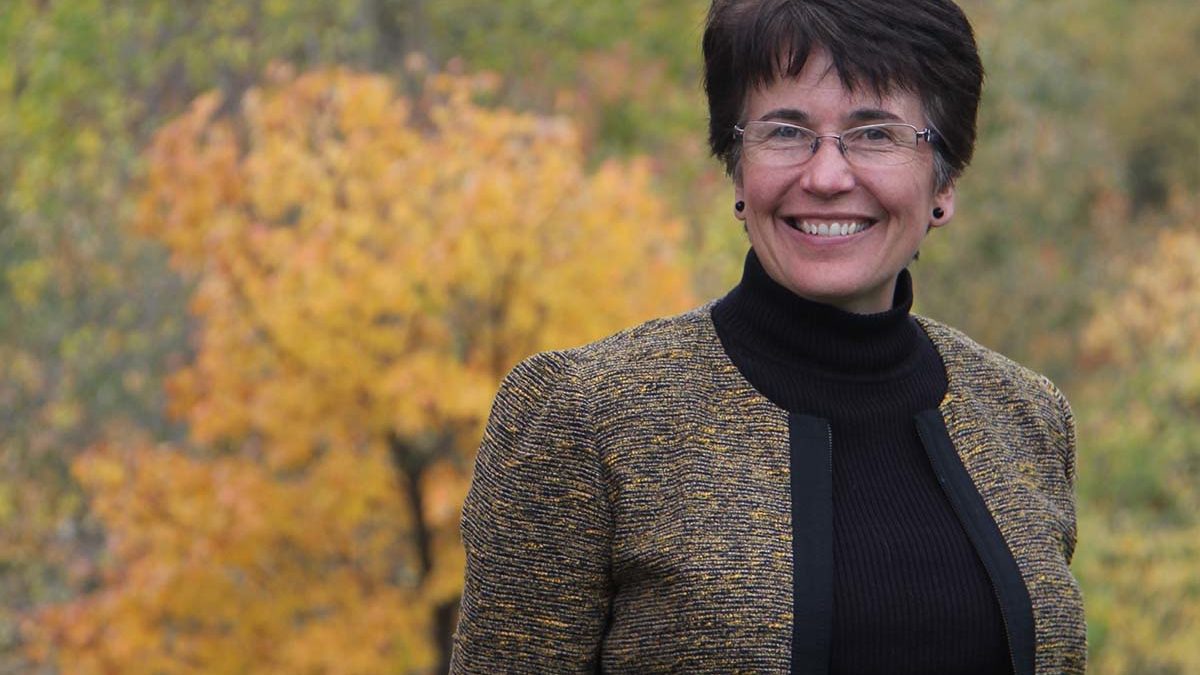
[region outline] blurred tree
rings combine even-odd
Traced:
[[[1077,558],[1077,570],[1087,590],[1089,630],[1095,673],[1200,673],[1200,653],[1195,642],[1200,626],[1200,421],[1200,233],[1192,226],[1200,201],[1193,194],[1172,206],[1173,220],[1190,223],[1187,227],[1163,226],[1148,256],[1119,272],[1124,287],[1117,295],[1098,298],[1097,310],[1084,335],[1085,361],[1091,372],[1087,394],[1078,398],[1084,437],[1090,438],[1080,490],[1087,500],[1082,538],[1090,542]]]
[[[578,119],[590,163],[634,153],[648,156],[665,198],[688,226],[686,248],[697,293],[706,298],[723,293],[737,281],[747,243],[740,224],[731,217],[732,190],[719,164],[708,156],[707,109],[701,85],[700,41],[709,0],[559,0],[555,2],[481,3],[471,0],[443,0],[421,3],[426,34],[421,47],[433,60],[460,59],[470,68],[522,74],[521,78],[508,78],[498,97],[509,105],[555,111]]]
[[[139,152],[162,121],[177,115],[198,92],[218,86],[223,106],[232,105],[272,59],[282,58],[300,66],[339,62],[396,73],[402,56],[415,49],[435,57],[432,63],[462,55],[467,62],[495,66],[507,54],[516,55],[528,78],[494,98],[568,112],[596,110],[595,125],[585,120],[584,145],[608,157],[638,149],[676,148],[681,137],[693,157],[703,146],[676,132],[681,118],[701,118],[701,109],[687,105],[695,85],[677,67],[692,60],[691,33],[677,30],[676,18],[698,30],[702,9],[679,2],[600,4],[569,0],[558,10],[481,10],[477,4],[379,0],[330,3],[319,0],[218,0],[202,3],[173,3],[160,0],[13,0],[0,5],[0,177],[0,416],[0,460],[6,468],[0,487],[0,673],[27,670],[12,650],[18,640],[13,615],[46,600],[65,598],[90,581],[94,566],[79,563],[78,551],[98,552],[102,541],[68,469],[75,450],[104,437],[122,437],[131,424],[159,439],[178,439],[182,432],[164,416],[159,381],[186,353],[185,286],[167,272],[159,246],[127,235],[121,224],[132,218],[128,185],[139,172]],[[590,93],[611,70],[579,64],[616,62],[629,74],[652,59],[670,64],[667,73],[606,94],[596,107]],[[651,166],[674,196],[694,172],[687,157],[673,157],[668,171]],[[658,37],[622,49],[637,25]],[[555,60],[543,58],[545,41],[528,35],[554,35]],[[706,199],[674,197],[693,211],[703,210]],[[500,40],[484,39],[494,27]],[[474,37],[460,42],[464,28]]]
[[[138,154],[162,120],[179,114],[198,92],[219,86],[231,101],[275,57],[300,63],[371,61],[379,40],[361,14],[366,3],[330,3],[316,0],[173,2],[158,0],[6,0],[0,4],[0,254],[0,466],[0,647],[0,672],[28,672],[16,654],[15,614],[43,601],[67,597],[91,577],[91,565],[75,563],[79,550],[98,551],[102,535],[91,521],[68,470],[75,450],[106,436],[121,436],[131,424],[159,438],[179,437],[181,430],[163,415],[160,381],[186,350],[186,289],[167,269],[159,246],[128,236],[122,225],[133,215],[127,187],[138,171]]]
[[[396,97],[387,78],[333,70],[293,77],[281,65],[266,88],[249,90],[235,108],[211,93],[159,133],[147,153],[148,173],[136,223],[142,232],[165,243],[181,273],[197,282],[190,306],[199,326],[194,362],[170,379],[171,405],[191,430],[187,449],[141,443],[101,444],[74,465],[110,538],[102,584],[97,592],[40,616],[36,656],[69,672],[425,672],[446,654],[463,571],[456,524],[474,447],[498,380],[517,360],[534,351],[573,344],[690,303],[686,272],[675,255],[683,229],[654,195],[644,162],[609,162],[588,173],[575,129],[564,120],[479,107],[472,98],[496,89],[490,78],[418,77],[418,98]]]
[[[988,73],[981,113],[976,159],[959,184],[958,215],[950,228],[931,236],[913,273],[927,291],[917,294],[922,311],[947,320],[988,345],[1046,372],[1070,390],[1077,373],[1078,333],[1090,317],[1090,295],[1108,281],[1108,261],[1140,251],[1151,240],[1172,192],[1196,193],[1200,135],[1200,75],[1194,66],[1200,59],[1200,4],[1185,1],[1065,0],[1042,2],[966,0],[962,3],[975,24]]]

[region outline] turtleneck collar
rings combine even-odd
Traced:
[[[752,248],[747,255],[741,282],[713,307],[713,319],[720,326],[723,337],[736,343],[739,348],[758,354],[784,368],[844,376],[887,378],[906,370],[918,350],[921,330],[910,314],[913,298],[911,276],[906,268],[899,275],[891,309],[875,314],[857,314],[797,296],[770,278]]]

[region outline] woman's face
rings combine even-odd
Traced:
[[[812,158],[800,165],[784,168],[759,166],[744,156],[735,185],[736,199],[746,203],[738,217],[746,222],[751,244],[770,277],[799,296],[858,313],[872,313],[890,309],[897,275],[914,257],[930,226],[941,226],[950,220],[955,206],[952,184],[935,193],[932,150],[926,142],[918,143],[916,159],[906,165],[865,168],[850,166],[833,138],[825,138]],[[825,134],[837,134],[846,129],[872,123],[903,122],[924,130],[927,124],[919,98],[910,92],[896,92],[882,98],[867,92],[851,93],[844,88],[826,52],[814,49],[797,78],[781,78],[748,94],[744,119],[788,122]],[[865,228],[854,234],[835,236],[801,232],[804,223],[814,226],[848,223]],[[934,219],[933,208],[942,208],[942,216]]]

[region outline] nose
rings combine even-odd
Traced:
[[[855,176],[852,169],[842,151],[837,138],[821,138],[813,156],[803,165],[799,181],[801,187],[808,192],[825,197],[833,196],[851,190],[855,184]]]

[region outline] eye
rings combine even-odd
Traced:
[[[895,130],[889,127],[878,126],[880,127],[868,127],[861,129],[848,140],[858,142],[862,142],[872,144],[887,144],[896,142],[897,138]]]
[[[781,139],[795,139],[804,137],[803,130],[798,127],[787,125],[774,125],[774,128],[769,137]]]

